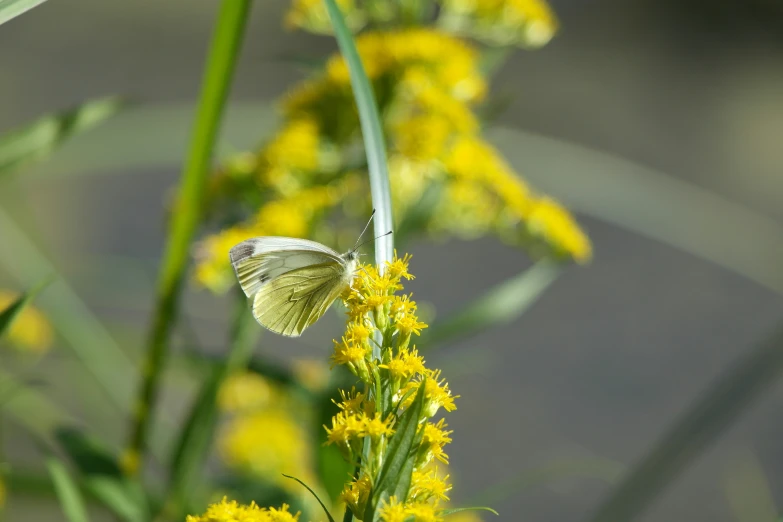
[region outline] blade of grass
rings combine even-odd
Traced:
[[[437,321],[427,330],[423,332],[419,343],[420,349],[428,349],[453,339],[463,339],[498,324],[509,323],[524,313],[556,279],[563,269],[562,265],[547,261],[541,261],[529,269],[493,287],[483,295],[466,306],[443,320]]]
[[[117,96],[88,101],[66,111],[46,116],[31,124],[6,134],[0,137],[0,176],[10,173],[26,163],[45,157],[72,135],[89,129],[118,113],[126,104]],[[2,11],[0,11],[0,23],[2,23]]]
[[[41,4],[47,0],[0,0],[0,25],[1,25],[16,17]]]
[[[54,457],[47,458],[47,467],[51,477],[64,515],[69,522],[88,522],[89,519],[84,501],[78,487],[65,466],[60,460]]]
[[[738,273],[781,294],[783,289],[783,228],[774,220],[695,185],[614,156],[563,141],[518,130],[498,127],[489,130],[488,137],[503,153],[510,163],[527,177],[534,186],[559,198],[572,210],[600,219],[622,228],[662,242]]]
[[[376,238],[393,230],[391,198],[387,161],[386,148],[377,105],[371,85],[367,77],[351,33],[348,29],[339,8],[334,0],[324,0],[340,50],[348,66],[352,87],[358,110],[367,159],[373,205],[375,209],[374,230]],[[393,260],[393,235],[378,238],[375,243],[375,251],[376,263],[381,271],[385,266],[385,262]]]
[[[68,344],[90,374],[105,392],[114,407],[125,407],[131,394],[132,384],[129,370],[135,366],[79,297],[57,273],[53,265],[43,256],[9,215],[0,208],[0,235],[3,239],[3,246],[0,250],[0,263],[12,277],[24,285],[29,285],[51,275],[56,278],[47,291],[37,299],[38,307],[43,310],[57,332]]]
[[[622,522],[631,520],[645,509],[660,492],[728,426],[779,377],[783,368],[783,327],[779,327],[770,337],[731,366],[669,429],[658,440],[637,465],[633,467],[618,486],[598,508],[589,520],[593,522]]]
[[[169,338],[176,316],[179,297],[189,256],[190,246],[202,217],[207,181],[218,131],[245,29],[251,0],[222,0],[205,69],[203,83],[190,145],[181,179],[175,211],[172,216],[159,278],[156,304],[146,352],[145,372],[138,401],[139,406],[133,424],[128,454],[130,462],[141,464],[153,411],[156,405],[159,385],[169,346]]]

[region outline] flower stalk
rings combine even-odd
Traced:
[[[178,302],[193,238],[202,219],[208,176],[218,131],[248,16],[251,0],[222,0],[207,61],[195,124],[175,204],[158,283],[156,306],[147,345],[141,388],[135,407],[131,438],[125,458],[126,472],[136,474],[140,471],[161,378],[169,349],[169,338],[177,314]]]

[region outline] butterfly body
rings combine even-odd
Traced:
[[[280,237],[261,237],[243,241],[230,250],[230,259],[242,289],[248,298],[253,298],[252,309],[253,315],[262,326],[281,335],[296,337],[305,329],[317,321],[351,283],[357,269],[358,255],[355,248],[342,255],[318,242],[300,239]]]

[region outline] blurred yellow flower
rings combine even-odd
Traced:
[[[290,29],[299,28],[316,33],[331,33],[331,23],[323,0],[293,0],[284,20],[286,27]],[[359,28],[364,24],[365,16],[362,10],[357,7],[355,0],[335,0],[341,11],[348,27],[355,30]]]
[[[269,408],[238,415],[230,420],[221,432],[218,442],[219,451],[225,463],[231,467],[276,483],[287,489],[296,489],[298,484],[283,477],[282,473],[293,475],[308,483],[314,483],[312,476],[312,460],[309,441],[303,429],[286,409]]]
[[[232,413],[267,407],[271,403],[273,391],[272,387],[265,378],[253,372],[246,371],[229,376],[219,389],[217,400],[218,407],[225,412]]]
[[[33,306],[27,304],[17,315],[4,336],[10,346],[21,352],[40,354],[45,353],[51,346],[53,339],[53,330],[45,316]],[[19,294],[5,290],[0,290],[0,311],[4,310],[19,298]]]
[[[443,29],[468,35],[494,45],[516,45],[524,47],[541,47],[550,41],[557,29],[557,20],[545,0],[441,0],[442,12],[438,22]]]
[[[288,510],[290,506],[283,504],[280,509],[260,507],[253,503],[249,505],[242,505],[233,500],[229,501],[224,497],[221,502],[210,505],[205,513],[199,516],[188,515],[185,522],[294,522],[298,521],[299,513],[291,514]]]

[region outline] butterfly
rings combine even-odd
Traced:
[[[341,294],[350,286],[357,270],[359,241],[372,220],[372,215],[354,247],[343,255],[315,241],[284,237],[259,237],[246,240],[230,249],[230,260],[242,289],[248,298],[252,298],[252,313],[259,324],[271,331],[288,337],[298,337],[308,327],[315,323]]]

